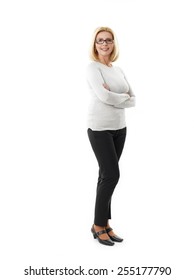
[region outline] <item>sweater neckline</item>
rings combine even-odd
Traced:
[[[105,64],[98,61],[95,62],[100,63],[98,64],[102,65],[108,68],[113,68],[113,67],[112,63],[111,66],[109,66]]]

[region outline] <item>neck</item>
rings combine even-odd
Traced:
[[[109,58],[110,57],[99,56],[99,61],[104,64],[110,67],[111,66],[111,62]]]

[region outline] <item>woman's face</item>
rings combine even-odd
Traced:
[[[99,56],[103,56],[109,57],[112,52],[114,47],[114,43],[113,39],[112,34],[106,31],[102,31],[97,34],[95,43],[96,49],[98,53]]]

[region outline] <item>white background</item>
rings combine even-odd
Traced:
[[[192,1],[153,0],[53,1],[33,0],[35,1],[1,1],[0,8],[0,49],[1,63],[0,103],[1,195],[1,253],[2,258],[1,279],[43,279],[43,276],[24,276],[24,269],[30,267],[39,268],[46,266],[53,268],[76,268],[80,265],[86,268],[105,268],[114,269],[115,273],[105,277],[95,276],[95,279],[128,279],[191,279],[193,275],[193,200],[192,189],[194,185],[193,173],[194,155],[193,123],[194,119],[193,103],[194,85],[193,87],[194,57],[193,29],[194,23]],[[112,225],[117,233],[125,239],[123,243],[110,247],[103,246],[93,239],[90,230],[93,220],[93,213],[98,167],[86,134],[86,121],[89,96],[86,82],[85,69],[89,63],[88,52],[93,31],[97,26],[109,26],[116,32],[120,48],[120,58],[117,63],[125,72],[137,99],[137,107],[126,110],[128,133],[125,147],[120,163],[121,177],[113,198],[113,216]],[[171,266],[172,276],[116,276],[118,266]],[[86,277],[64,277],[44,276],[44,279],[86,279]]]

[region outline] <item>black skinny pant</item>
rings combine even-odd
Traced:
[[[126,126],[125,128],[117,130],[94,131],[89,128],[88,131],[88,136],[93,150],[98,162],[99,168],[99,175],[98,179],[96,196],[94,224],[100,226],[106,226],[109,218],[111,220],[111,198],[115,188],[118,182],[120,174],[119,169],[119,160],[124,146],[126,135]]]

